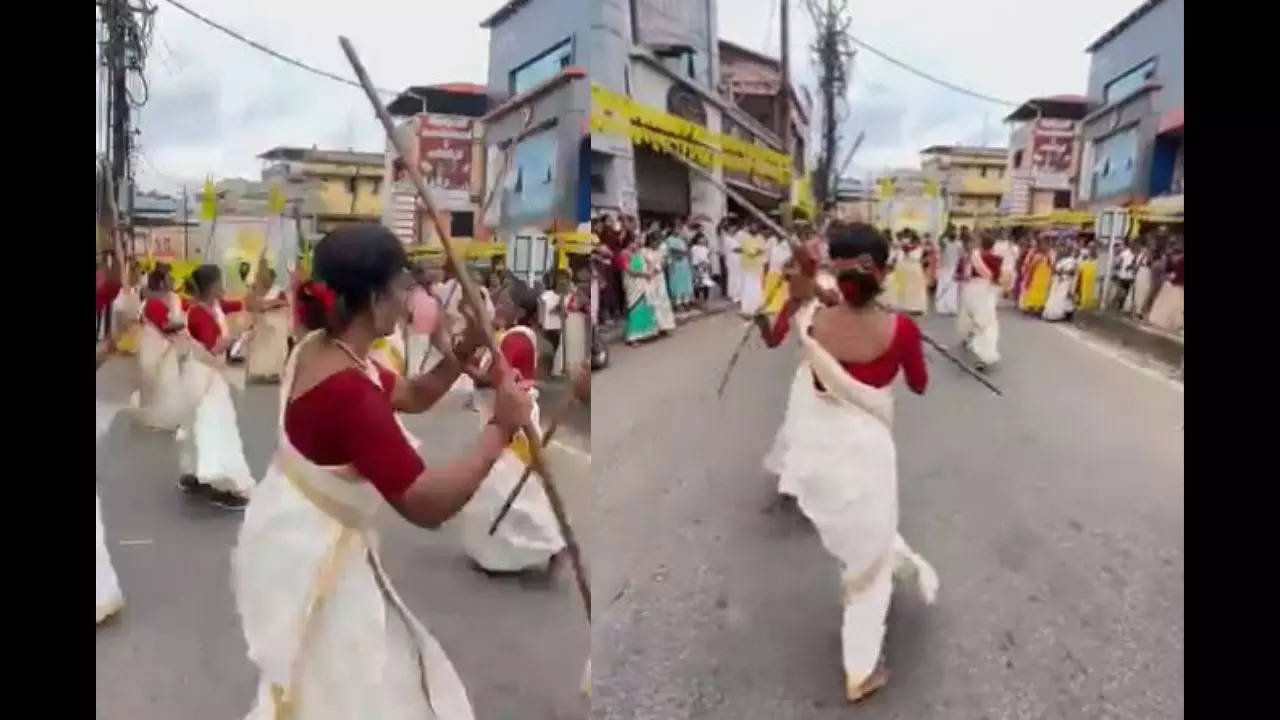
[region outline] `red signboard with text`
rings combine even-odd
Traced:
[[[1072,169],[1075,130],[1073,122],[1069,120],[1049,119],[1045,118],[1038,121],[1034,126],[1032,139],[1031,164],[1032,169],[1039,172],[1055,174],[1069,174]]]
[[[419,115],[418,141],[419,157],[428,184],[445,192],[454,191],[466,194],[470,192],[471,176],[472,145],[471,136],[473,118],[461,116],[430,114]]]

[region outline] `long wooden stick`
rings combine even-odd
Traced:
[[[673,157],[690,169],[701,176],[738,203],[761,222],[785,240],[790,246],[793,253],[803,252],[803,248],[797,240],[742,195],[727,185],[713,174],[677,153],[668,153]],[[717,397],[722,396],[743,349],[749,341],[755,326],[755,322],[748,322],[739,341],[730,357],[717,388]],[[761,308],[768,308],[779,291],[784,287],[784,283],[780,283],[769,289]]]
[[[509,493],[500,510],[490,525],[488,532],[490,536],[495,534],[501,522],[509,512],[532,472],[532,467],[526,467],[517,483]],[[573,403],[572,393],[555,412],[547,429],[543,435],[541,444],[543,448],[547,447],[556,431],[567,415]]]
[[[921,336],[924,341],[945,358],[954,364],[971,377],[989,389],[996,395],[1002,397],[1003,393],[998,387],[979,372],[971,367],[961,359],[955,356],[940,343],[922,332]]]
[[[396,133],[392,119],[349,39],[341,36],[339,42],[394,148],[402,160],[420,198],[425,206],[463,292],[463,298],[480,320],[484,332],[486,344],[496,362],[501,362],[502,354],[493,329],[493,319],[487,312],[476,284],[465,267],[460,255],[455,252],[451,236],[439,215],[417,161]],[[530,442],[530,465],[541,478],[571,560],[576,580],[589,624],[591,611],[590,589],[580,551],[567,517],[563,501],[543,461],[541,448]],[[531,421],[522,428],[528,438],[537,437],[536,429]]]

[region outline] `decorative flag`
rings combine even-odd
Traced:
[[[216,215],[217,209],[217,205],[216,190],[211,176],[207,176],[203,189],[201,202],[200,213],[201,218],[205,220],[213,220]]]
[[[272,215],[282,215],[285,207],[285,198],[278,181],[272,181],[269,187],[268,208],[268,213]]]

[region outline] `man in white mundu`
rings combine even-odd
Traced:
[[[315,250],[313,280],[298,289],[297,302],[310,332],[292,352],[281,383],[279,447],[264,479],[252,495],[232,558],[232,580],[248,653],[261,675],[250,720],[423,720],[472,720],[474,715],[463,684],[438,641],[407,607],[382,566],[373,527],[374,517],[386,503],[414,525],[435,529],[458,512],[479,486],[518,428],[530,419],[529,399],[510,376],[496,378],[494,414],[472,445],[453,462],[427,468],[395,418],[396,412],[424,413],[446,393],[482,341],[474,327],[464,331],[458,345],[441,349],[445,359],[429,372],[406,379],[368,359],[373,340],[390,334],[404,315],[412,281],[401,241],[379,224],[362,224],[337,229],[320,241]]]

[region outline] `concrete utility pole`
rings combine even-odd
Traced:
[[[836,107],[837,100],[845,95],[847,89],[849,61],[853,53],[847,33],[852,20],[847,16],[848,0],[827,0],[820,6],[818,0],[806,0],[808,12],[813,22],[816,36],[811,48],[819,79],[819,89],[822,96],[822,138],[814,185],[815,198],[821,208],[834,199],[834,174],[838,141]]]
[[[778,134],[782,142],[783,152],[788,158],[788,166],[794,174],[797,170],[793,159],[794,153],[791,126],[791,97],[789,31],[789,0],[780,0],[780,82],[777,101],[775,107]],[[792,208],[789,203],[784,206],[783,226],[789,230],[792,225]],[[791,192],[788,187],[788,197]]]
[[[124,195],[125,206],[121,210],[125,227],[131,227],[128,219],[132,216],[134,187],[131,157],[132,146],[131,139],[135,131],[132,125],[132,110],[135,105],[139,107],[146,103],[145,77],[143,97],[135,99],[130,92],[127,81],[129,72],[143,73],[147,39],[155,9],[143,0],[140,6],[131,6],[127,0],[99,0],[98,4],[101,9],[101,20],[106,31],[106,39],[102,60],[107,69],[107,98],[109,130],[107,144],[108,163],[111,185],[117,193],[126,188]]]

